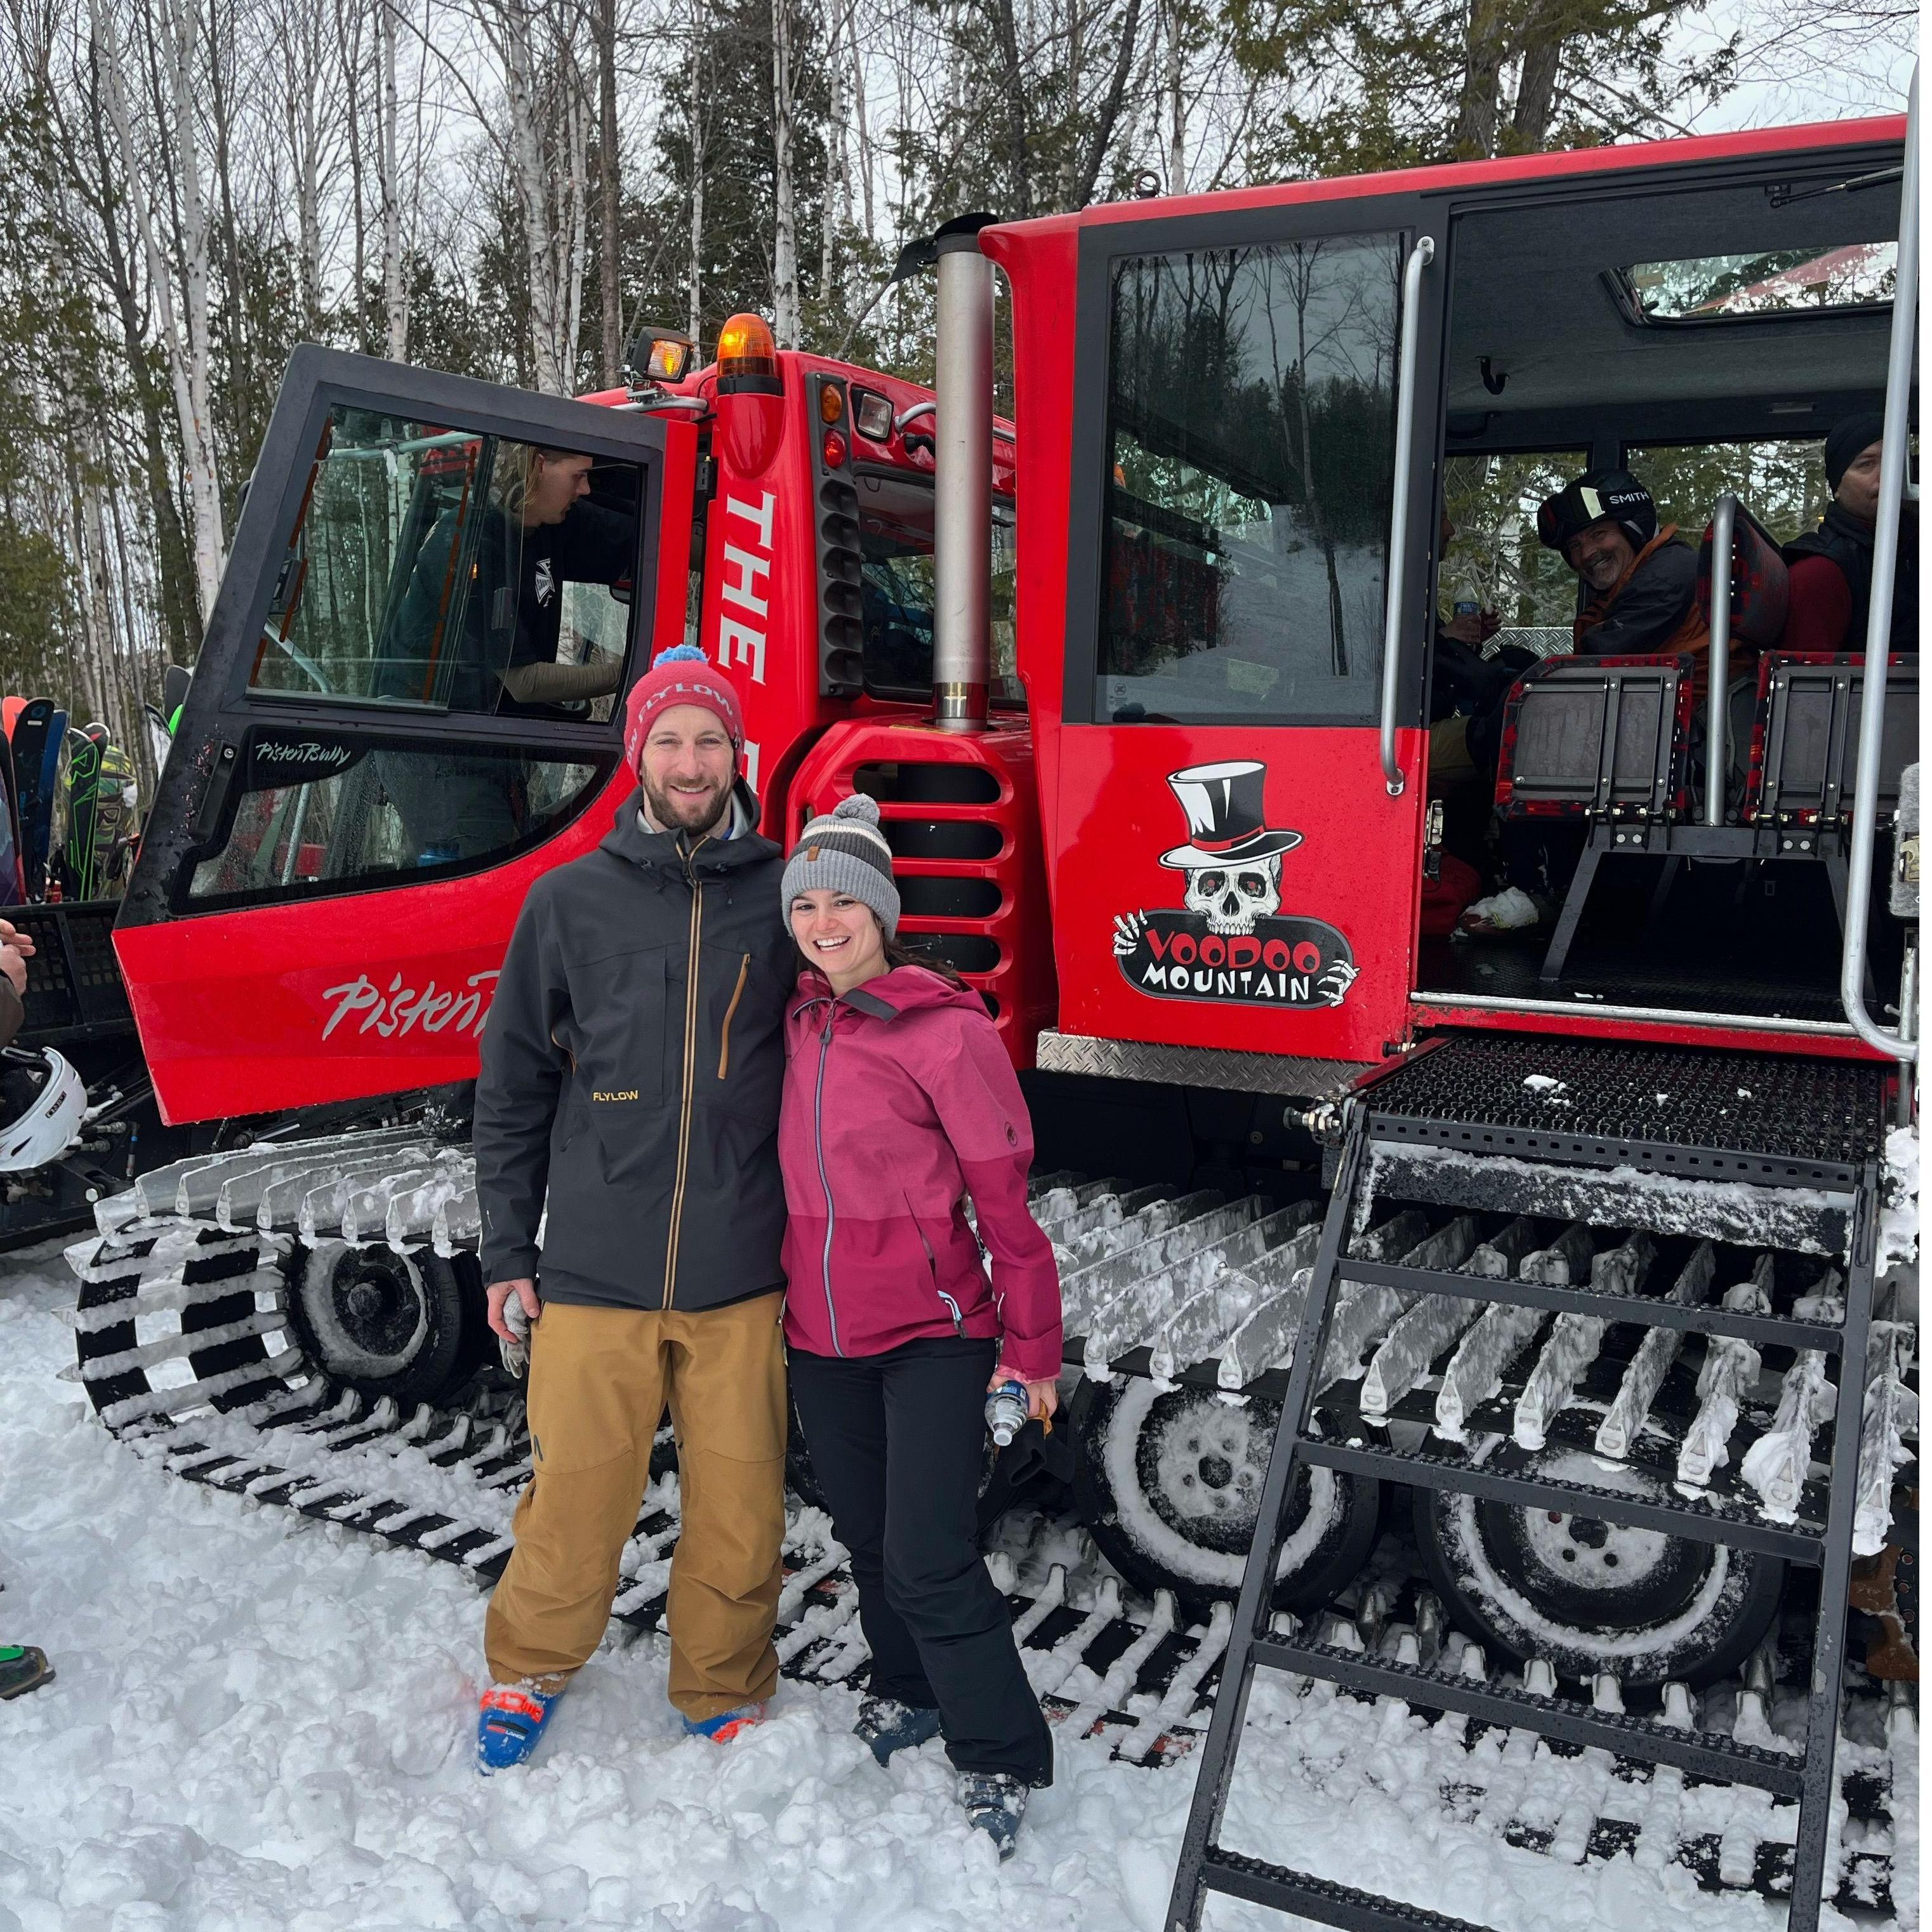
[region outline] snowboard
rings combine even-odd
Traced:
[[[58,710],[51,698],[28,700],[20,712],[12,734],[20,832],[18,845],[22,865],[25,897],[34,898],[42,888],[48,848],[48,817],[51,806],[46,776],[50,752],[57,758],[61,740],[51,736]]]
[[[16,781],[10,736],[0,734],[0,787],[4,787],[4,819],[0,819],[0,833],[4,833],[6,847],[5,856],[0,859],[0,903],[16,904],[24,898],[24,875]]]
[[[74,897],[84,902],[95,898],[95,836],[99,807],[102,754],[100,744],[88,733],[74,730],[67,734],[64,824],[57,849]]]
[[[52,876],[52,863],[64,848],[68,802],[65,773],[68,752],[68,712],[57,708],[49,723],[47,740],[43,752],[40,784],[41,813],[36,823],[29,856],[36,856],[49,879]]]
[[[17,904],[23,896],[17,812],[14,797],[14,780],[10,758],[0,746],[0,788],[4,788],[4,810],[0,812],[0,904],[10,906]]]

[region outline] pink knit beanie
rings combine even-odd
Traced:
[[[695,704],[711,710],[724,724],[735,750],[742,750],[745,739],[737,697],[731,685],[695,646],[677,645],[659,652],[648,671],[634,684],[627,698],[624,744],[626,761],[634,770],[639,767],[642,747],[652,719],[664,709],[681,704]]]

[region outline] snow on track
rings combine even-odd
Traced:
[[[663,1640],[608,1639],[561,1710],[536,1765],[484,1784],[470,1763],[483,1598],[458,1570],[340,1528],[179,1481],[111,1438],[58,1371],[70,1358],[71,1279],[50,1249],[0,1264],[0,1640],[41,1643],[60,1673],[53,1684],[0,1708],[0,1932],[334,1932],[619,1925],[669,1932],[976,1932],[1003,1923],[1046,1932],[1159,1932],[1194,1775],[1193,1760],[1163,1772],[1114,1762],[1108,1740],[1060,1738],[1057,1784],[1036,1796],[1016,1858],[1004,1870],[958,1820],[937,1744],[879,1769],[850,1732],[856,1690],[783,1683],[770,1723],[724,1748],[680,1738],[664,1695]],[[1234,1846],[1521,1932],[1652,1932],[1658,1925],[1771,1932],[1784,1912],[1754,1896],[1712,1898],[1682,1868],[1617,1859],[1578,1867],[1509,1847],[1444,1811],[1418,1719],[1263,1682],[1224,1837]],[[1217,1899],[1204,1922],[1215,1932],[1288,1923]]]

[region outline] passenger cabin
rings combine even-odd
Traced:
[[[1854,664],[1792,663],[1780,656],[1784,568],[1772,546],[1816,528],[1828,502],[1822,440],[1837,421],[1882,408],[1900,214],[1898,151],[1885,146],[1679,175],[1460,215],[1453,224],[1441,447],[1442,513],[1456,530],[1436,559],[1438,606],[1445,619],[1473,593],[1504,619],[1485,655],[1514,647],[1563,664],[1520,687],[1493,795],[1483,771],[1472,826],[1467,777],[1456,771],[1431,782],[1460,841],[1479,843],[1490,806],[1548,826],[1556,928],[1522,945],[1421,942],[1417,999],[1444,1012],[1586,1003],[1843,1027],[1837,989],[1859,679]],[[1655,496],[1659,522],[1706,553],[1699,602],[1710,613],[1712,524],[1724,494],[1738,499],[1722,802],[1711,826],[1707,695],[1679,691],[1675,665],[1618,667],[1572,652],[1579,580],[1535,536],[1537,502],[1582,472],[1615,466],[1631,472]],[[1880,812],[1895,812],[1900,768],[1916,756],[1916,664],[1892,671]],[[1871,920],[1876,1012],[1896,1002],[1900,928],[1882,913]]]
[[[1019,446],[1020,663],[1032,694],[1061,1000],[1043,1066],[1134,1075],[1166,1047],[1259,1052],[1298,1061],[1304,1092],[1444,1023],[1865,1054],[1837,998],[1859,668],[1780,658],[1780,544],[1816,526],[1827,501],[1822,443],[1834,422],[1882,406],[1897,255],[1904,122],[1890,120],[1553,155],[1101,208],[982,236],[1013,286]],[[1580,579],[1536,535],[1538,502],[1586,470],[1630,469],[1694,550],[1728,494],[1732,540],[1715,572],[1735,614],[1720,715],[1725,773],[1712,818],[1702,660],[1572,658]],[[1509,838],[1541,833],[1552,849],[1553,920],[1533,938],[1476,944],[1446,936],[1446,858],[1493,866],[1500,810]],[[1436,634],[1460,604],[1499,614],[1485,657],[1520,668],[1498,764],[1464,756]],[[1916,757],[1916,654],[1892,670],[1867,1004],[1875,1020],[1895,1017],[1902,929],[1883,908],[1898,770]]]

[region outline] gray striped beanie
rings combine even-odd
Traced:
[[[874,910],[888,938],[895,935],[901,912],[900,895],[892,876],[891,849],[879,826],[878,806],[868,795],[854,794],[839,801],[832,813],[816,817],[807,824],[786,865],[781,885],[782,907],[788,922],[794,897],[813,890],[825,890],[856,898]]]

